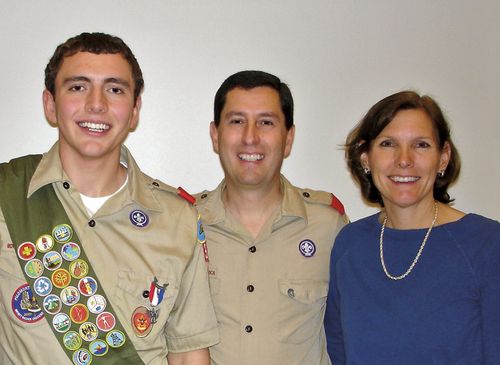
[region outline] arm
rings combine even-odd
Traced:
[[[167,358],[169,365],[209,365],[210,361],[209,360],[209,353],[207,348],[196,350],[187,352],[177,353],[168,353]]]
[[[336,285],[335,268],[335,262],[333,254],[334,250],[333,249],[330,261],[330,277],[325,316],[324,323],[327,345],[327,350],[331,360],[334,365],[341,365],[346,363],[345,356],[343,333],[341,324],[340,301],[340,294]]]
[[[488,261],[487,268],[485,271],[484,280],[481,292],[481,321],[483,344],[483,357],[484,365],[491,365],[498,364],[500,357],[500,263],[500,230],[497,230],[496,237],[492,237],[493,243],[493,250],[487,253]]]

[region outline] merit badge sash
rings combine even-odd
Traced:
[[[92,362],[102,364],[144,364],[125,332],[104,292],[64,209],[51,184],[41,187],[27,199],[27,192],[31,178],[42,156],[34,155],[16,159],[7,164],[0,164],[0,203],[11,238],[20,264],[29,287],[23,291],[24,306],[28,304],[41,308],[44,316],[62,348],[73,363],[79,365],[86,365]]]

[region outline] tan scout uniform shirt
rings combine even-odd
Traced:
[[[330,206],[332,195],[325,192],[298,189],[282,177],[284,196],[282,204],[274,219],[265,227],[257,238],[253,239],[243,226],[225,209],[221,197],[225,185],[224,180],[215,191],[201,194],[197,198],[198,209],[203,219],[210,260],[209,269],[210,288],[220,328],[221,342],[210,350],[213,365],[326,365],[330,363],[326,349],[323,322],[328,285],[330,252],[337,232],[344,226],[344,216]],[[302,252],[299,246],[303,241]]]
[[[122,159],[128,167],[128,185],[105,203],[94,216],[89,218],[78,194],[63,171],[56,144],[42,159],[31,181],[28,195],[43,185],[51,183],[67,213],[94,270],[118,318],[145,364],[167,364],[166,356],[168,351],[183,352],[207,347],[218,342],[217,323],[210,298],[205,263],[201,245],[197,243],[197,213],[191,205],[175,195],[174,189],[143,174],[127,150],[123,146]],[[32,324],[22,322],[14,315],[11,304],[12,296],[25,280],[9,235],[2,212],[0,213],[0,364],[71,364],[45,319]],[[158,321],[147,337],[139,338],[134,334],[131,324],[132,313],[137,307],[150,305],[148,299],[143,297],[143,291],[150,288],[150,284],[156,275],[160,284],[168,283],[164,299],[160,304]],[[140,209],[148,215],[150,222],[145,228],[139,228],[132,224],[128,214],[135,209]]]

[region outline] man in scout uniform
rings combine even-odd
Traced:
[[[207,347],[218,342],[218,331],[209,292],[205,258],[202,247],[204,237],[195,208],[176,194],[176,190],[141,173],[129,151],[121,144],[138,123],[143,81],[141,70],[132,52],[121,39],[102,33],[82,33],[59,46],[46,67],[43,101],[46,118],[59,129],[59,140],[47,154],[22,157],[0,165],[0,270],[0,364],[167,364],[204,364],[209,364]]]
[[[221,365],[231,364],[248,365],[260,364],[315,365],[331,364],[326,351],[323,321],[329,276],[329,257],[335,236],[347,221],[341,203],[330,193],[294,187],[280,172],[283,161],[290,153],[294,137],[293,100],[289,88],[273,75],[258,71],[242,71],[227,78],[217,92],[214,105],[214,120],[209,127],[214,150],[219,156],[226,177],[214,191],[201,193],[197,198],[198,209],[203,219],[210,257],[209,268],[210,288],[220,328],[221,342],[210,349],[212,364]]]

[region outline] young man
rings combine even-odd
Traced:
[[[209,271],[210,286],[221,334],[221,342],[210,349],[212,364],[268,365],[318,365],[331,364],[326,351],[323,322],[329,275],[329,257],[335,236],[345,223],[346,219],[342,205],[331,193],[295,188],[279,173],[284,160],[290,153],[294,137],[293,100],[289,88],[273,75],[258,71],[243,71],[233,75],[224,81],[215,96],[214,119],[209,128],[214,150],[219,156],[226,177],[215,191],[199,194],[197,201],[199,212],[203,218],[210,256]]]
[[[142,72],[132,52],[120,38],[101,33],[83,33],[60,44],[46,67],[43,103],[46,117],[59,131],[58,142],[44,155],[26,156],[0,165],[0,301],[0,364],[7,364],[135,364],[200,364],[209,364],[207,347],[218,342],[218,331],[209,292],[206,270],[195,208],[177,195],[176,190],[142,173],[123,143],[129,132],[137,126],[143,86]]]

